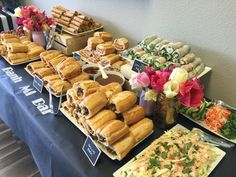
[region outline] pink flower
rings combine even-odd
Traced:
[[[150,80],[147,74],[148,73],[143,72],[142,73],[138,73],[133,77],[130,79],[130,83],[133,88],[137,88],[148,87],[150,83]]]
[[[164,87],[165,83],[169,80],[169,77],[172,71],[173,70],[159,70],[157,71],[156,71],[154,75],[151,76],[151,88],[155,90],[156,92],[161,93],[163,92]]]
[[[183,84],[180,85],[180,90],[178,95],[177,96],[179,100],[180,100],[182,104],[188,107],[199,107],[204,96],[203,90],[203,86],[200,84],[200,80],[198,79],[194,80],[189,80]]]
[[[31,16],[31,12],[26,8],[28,7],[23,7],[21,10],[21,14],[23,18],[30,18]]]
[[[34,30],[33,23],[32,19],[30,18],[26,18],[28,19],[23,20],[23,25],[29,30]]]
[[[16,24],[21,25],[23,24],[23,20],[25,19],[22,18],[16,18]]]

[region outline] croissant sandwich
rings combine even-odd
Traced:
[[[81,62],[77,61],[70,64],[67,64],[63,67],[62,67],[59,69],[57,71],[61,79],[63,79],[63,80],[72,78],[80,74],[81,72]]]
[[[106,61],[111,65],[120,60],[120,56],[116,54],[111,54],[101,57],[101,59],[102,61]]]
[[[50,87],[53,93],[57,95],[60,95],[62,92],[62,94],[66,92],[66,91],[72,87],[72,86],[69,82],[62,80],[56,80],[54,81],[50,84]],[[49,86],[49,85],[47,86],[48,88]]]
[[[86,120],[87,127],[87,131],[94,137],[95,137],[95,132],[100,128],[106,123],[112,120],[115,120],[116,118],[116,114],[110,110],[107,110],[105,109],[99,112],[94,116],[90,119]]]
[[[115,155],[116,155],[118,160],[122,160],[134,146],[135,144],[135,140],[132,134],[130,133],[129,133],[122,138],[113,144],[109,146],[106,147],[107,150],[111,153]]]
[[[53,59],[48,62],[48,66],[53,69],[56,70],[57,65],[62,62],[68,57],[64,56],[60,56],[62,57],[57,57]]]
[[[105,42],[113,40],[112,39],[112,35],[110,33],[104,32],[95,32],[94,35],[94,37],[98,37],[100,38]]]
[[[59,71],[57,70],[61,70],[68,65],[69,65],[75,62],[77,60],[75,58],[71,57],[67,57],[66,59],[61,62],[56,66],[56,70]]]
[[[129,128],[130,132],[131,133],[132,133],[135,139],[136,144],[137,143],[141,140],[144,139],[147,135],[151,133],[153,129],[153,123],[151,119],[145,118],[141,120],[133,125]]]
[[[91,50],[95,50],[97,45],[103,43],[104,42],[101,38],[95,37],[90,37],[87,42],[88,49]]]
[[[62,103],[62,108],[63,108],[68,112],[69,112],[71,116],[73,115],[74,107],[70,105],[68,101],[66,101]]]
[[[42,79],[43,77],[54,74],[54,71],[50,68],[40,68],[36,70],[32,73],[34,74],[38,76],[38,77]]]
[[[55,50],[53,51],[48,52],[47,50],[47,53],[42,53],[40,56],[41,60],[45,63],[47,63],[51,60],[60,55],[61,55],[61,51]]]
[[[111,43],[103,43],[96,46],[96,51],[97,51],[99,55],[104,56],[110,54],[115,53],[115,49]]]
[[[113,82],[111,83],[101,87],[99,90],[104,93],[105,93],[108,99],[109,99],[114,95],[122,91],[122,89],[121,85],[117,82]]]
[[[36,46],[38,47],[34,47],[32,50],[28,51],[28,52],[27,55],[28,53],[29,58],[34,58],[39,57],[41,52],[45,51],[45,49],[41,46]]]
[[[28,47],[23,44],[19,43],[12,43],[8,45],[8,51],[12,53],[27,53],[28,51]]]
[[[81,72],[79,75],[69,79],[68,81],[73,85],[73,84],[78,82],[81,81],[85,80],[89,80],[89,74],[88,74],[85,72]]]
[[[98,82],[91,80],[84,80],[86,81],[81,81],[74,84],[73,87],[75,91],[77,96],[78,96],[78,98],[82,99],[91,94],[97,91],[98,89],[99,91],[100,85]]]
[[[29,58],[27,54],[25,53],[13,53],[15,54],[11,53],[8,53],[7,58],[14,64],[24,62],[29,60]]]
[[[122,113],[129,110],[129,109],[133,107],[137,100],[137,97],[135,93],[130,91],[123,91],[111,97],[110,102],[109,108],[113,111],[115,111],[117,113]]]
[[[43,81],[45,86],[46,85],[49,84],[47,83],[52,84],[53,81],[61,79],[60,78],[58,74],[52,74],[47,76],[46,76],[42,78]]]
[[[129,127],[123,122],[119,120],[113,120],[109,122],[101,131],[97,133],[97,137],[99,142],[106,146],[108,146],[112,144],[123,137],[124,136],[128,133],[129,133]]]
[[[79,114],[86,119],[88,119],[95,115],[97,113],[107,105],[108,101],[105,94],[101,92],[97,92],[88,96],[80,103],[79,108]]]
[[[121,51],[126,50],[129,46],[128,39],[124,38],[117,38],[119,39],[115,39],[113,44],[116,50]]]
[[[138,105],[135,105],[134,107],[127,111],[122,114],[124,121],[127,125],[131,125],[139,121],[145,117],[145,112],[142,106]]]
[[[73,88],[72,88],[68,90],[66,94],[66,97],[69,104],[73,106],[75,105],[75,101],[76,102],[79,100],[78,97],[77,97],[75,92]]]
[[[45,63],[44,63],[40,61],[35,61],[37,62],[33,62],[27,65],[26,68],[32,73],[37,69],[46,67]]]

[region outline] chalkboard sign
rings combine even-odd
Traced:
[[[60,35],[62,32],[62,26],[57,24],[55,28],[55,32],[59,33]]]
[[[88,136],[86,139],[84,144],[82,148],[84,152],[88,158],[90,162],[91,162],[93,166],[95,166],[98,159],[101,153],[101,151],[94,143],[92,139]]]
[[[42,93],[43,85],[43,81],[36,75],[34,76],[33,85],[36,89],[37,90],[41,93]]]
[[[136,72],[142,72],[146,71],[146,68],[144,67],[148,66],[148,64],[136,59],[135,58],[133,65],[132,66],[132,70]]]
[[[74,51],[73,56],[76,60],[80,60],[81,58],[79,54],[75,52]]]

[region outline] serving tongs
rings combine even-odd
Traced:
[[[63,92],[64,86],[62,85],[60,97],[58,106],[56,110],[54,110],[54,107],[52,98],[52,94],[50,85],[48,84],[49,99],[49,107],[51,111],[51,114],[57,115],[59,111],[61,105]]]
[[[229,105],[221,100],[213,100],[213,102],[217,105],[223,106],[224,107],[230,110],[231,111],[236,112],[236,108],[233,107]]]
[[[222,138],[215,137],[206,133],[201,130],[197,128],[193,128],[192,131],[195,135],[199,136],[200,140],[204,142],[207,142],[214,145],[215,146],[220,146],[226,148],[233,148],[235,145],[234,144],[222,139]]]

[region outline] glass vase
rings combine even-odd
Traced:
[[[166,98],[164,94],[160,94],[157,96],[157,100],[155,112],[155,118],[157,123],[157,127],[161,128],[162,129],[168,129],[175,125],[177,120],[178,115],[177,110],[177,100],[174,98]]]
[[[139,104],[141,106],[144,108],[145,114],[147,116],[152,116],[154,112],[155,105],[156,105],[155,101],[149,101],[145,100],[145,96],[146,90],[142,90],[140,95]]]
[[[43,47],[45,47],[46,43],[45,37],[43,31],[33,31],[32,34],[32,38],[33,42],[34,42]]]

